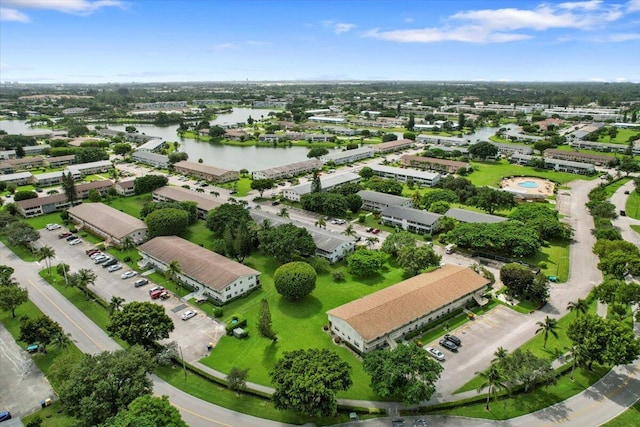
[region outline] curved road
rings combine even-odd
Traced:
[[[510,420],[497,422],[456,417],[425,416],[431,426],[510,426],[597,425],[614,417],[640,398],[640,362],[626,366],[617,367],[586,391],[558,404],[534,413]],[[571,248],[570,280],[564,284],[553,284],[551,291],[551,301],[541,312],[531,315],[526,323],[514,328],[514,332],[493,344],[509,343],[504,347],[513,348],[519,346],[531,337],[537,321],[548,315],[559,316],[566,312],[566,303],[586,295],[592,287],[603,279],[596,267],[597,259],[591,251],[593,240],[591,233],[593,222],[585,207],[588,191],[599,183],[595,181],[577,181],[572,183],[570,195],[561,191],[558,197],[559,211],[568,218],[575,231],[574,241]],[[119,345],[64,297],[37,275],[39,268],[33,268],[33,264],[24,262],[0,243],[0,263],[14,267],[16,280],[29,290],[30,298],[43,312],[56,321],[68,332],[81,351],[91,354],[120,349]],[[155,393],[170,396],[171,402],[179,409],[185,421],[192,427],[209,426],[284,426],[284,424],[241,414],[209,403],[185,393],[153,375]],[[360,423],[369,426],[389,425],[389,419],[379,419]],[[451,398],[447,393],[440,395],[437,400]],[[478,363],[484,362],[482,356]]]

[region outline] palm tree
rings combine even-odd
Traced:
[[[580,298],[575,301],[568,302],[567,309],[572,312],[575,311],[576,313],[576,317],[578,317],[582,315],[582,314],[586,314],[588,310],[588,304],[586,300]]]
[[[508,354],[508,350],[503,347],[498,347],[498,348],[494,353],[494,358],[491,363],[499,363],[503,361],[507,356]]]
[[[71,281],[73,284],[81,289],[88,299],[88,286],[95,284],[95,280],[97,279],[97,275],[90,269],[80,269],[73,277]]]
[[[118,311],[122,308],[122,304],[125,302],[125,299],[121,297],[116,296],[112,296],[112,297],[109,304],[108,311],[110,315],[117,311]]]
[[[135,242],[131,236],[127,236],[121,241],[120,246],[120,250],[122,251],[126,251],[135,247]]]
[[[357,233],[353,227],[353,225],[351,224],[349,224],[342,233],[343,234],[347,236],[354,237],[358,234]]]
[[[209,193],[212,195],[217,198],[218,196],[219,198],[220,193],[216,191],[212,190]]]
[[[498,390],[508,388],[504,382],[505,379],[500,369],[493,363],[487,370],[480,372],[475,372],[475,374],[480,376],[484,380],[482,384],[476,389],[479,394],[483,389],[488,388],[487,398],[486,403],[486,410],[489,411],[489,402],[492,395],[494,395],[494,401]]]
[[[121,171],[114,166],[116,165],[114,165],[109,174],[114,183],[117,184],[120,179],[121,175]]]
[[[66,333],[61,329],[55,333],[51,340],[53,344],[58,346],[61,349],[65,349],[71,344],[70,333]]]
[[[289,218],[289,212],[287,208],[283,207],[278,214],[278,216],[285,218]]]
[[[570,379],[573,380],[574,373],[575,367],[579,366],[585,362],[588,358],[588,354],[587,349],[585,345],[581,343],[573,343],[573,345],[569,347],[565,347],[568,352],[568,359],[572,361],[572,366],[571,370]]]
[[[48,269],[48,274],[50,277],[51,273],[51,259],[52,259],[56,256],[55,251],[54,249],[49,246],[45,245],[38,250],[38,260],[40,261],[44,259],[47,267]]]
[[[558,327],[557,323],[557,319],[551,318],[547,315],[544,321],[539,321],[535,323],[540,327],[536,330],[535,334],[542,332],[544,333],[544,341],[543,348],[546,348],[546,345],[549,333],[550,333],[556,338],[558,338],[558,334],[556,330]]]
[[[326,221],[324,217],[320,217],[315,223],[314,225],[317,227],[321,228],[325,228],[326,230]]]
[[[414,207],[418,208],[420,207],[421,199],[422,198],[420,192],[416,191],[411,196],[411,200]]]
[[[177,276],[182,273],[182,269],[180,264],[178,260],[174,260],[170,262],[165,271],[165,277],[172,280],[176,286],[176,290],[177,288]]]
[[[379,240],[377,237],[373,236],[370,236],[366,238],[366,243],[369,248],[373,247]]]

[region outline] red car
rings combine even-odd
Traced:
[[[376,234],[377,234],[381,231],[378,229],[373,229],[371,232],[371,233]]]
[[[64,232],[66,233],[62,233],[58,235],[58,238],[61,239],[66,238],[72,235],[72,233],[68,232]]]
[[[96,253],[101,252],[99,251],[101,250],[93,248],[95,249],[90,249],[85,251],[86,253],[86,255],[90,256]]]

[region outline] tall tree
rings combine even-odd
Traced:
[[[326,229],[326,219],[322,216],[320,216],[314,224],[317,227]]]
[[[570,301],[567,306],[567,309],[572,312],[576,311],[576,316],[578,317],[579,316],[587,313],[589,305],[585,299],[578,298],[576,301]]]
[[[75,180],[71,172],[62,174],[62,180],[61,185],[66,197],[67,202],[72,204],[78,199],[77,192],[75,184]]]
[[[229,373],[226,378],[228,389],[238,392],[244,390],[246,387],[246,382],[248,375],[248,369],[243,369],[236,367],[232,367]]]
[[[492,214],[498,209],[508,209],[514,207],[516,203],[513,194],[505,191],[498,190],[488,187],[480,187],[477,191],[477,195],[471,199],[470,203],[486,211],[490,214]]]
[[[167,280],[172,280],[177,287],[177,280],[178,276],[182,273],[182,268],[178,260],[172,260],[167,266],[167,267],[164,273]]]
[[[316,169],[315,171],[314,169],[313,174],[311,186],[311,193],[318,193],[322,191],[322,187],[319,173]]]
[[[258,234],[259,244],[259,248],[262,253],[275,257],[279,262],[284,263],[292,261],[296,257],[307,258],[315,253],[316,247],[312,237],[305,228],[297,227],[293,224],[289,223],[261,230]]]
[[[476,372],[475,374],[480,376],[483,381],[477,389],[478,394],[479,393],[486,388],[488,388],[486,404],[485,410],[489,411],[489,403],[493,394],[494,400],[499,390],[504,389],[508,389],[504,381],[505,379],[501,371],[497,365],[493,364],[486,370],[481,372]]]
[[[439,265],[442,257],[440,255],[436,254],[432,247],[425,245],[413,248],[411,247],[404,247],[399,250],[397,259],[399,264],[403,269],[406,275],[410,277],[416,276],[418,274],[426,268]]]
[[[566,347],[568,360],[571,360],[572,365],[571,370],[570,379],[573,380],[575,368],[580,366],[585,363],[586,360],[588,360],[587,347],[585,344],[577,343],[572,343],[572,346]]]
[[[166,314],[163,306],[149,302],[143,302],[133,301],[133,302],[123,305],[121,310],[116,310],[111,313],[110,318],[110,322],[107,327],[108,331],[131,345],[140,345],[147,349],[153,348],[159,340],[168,338],[170,332],[174,331],[174,323]]]
[[[310,417],[332,416],[337,412],[336,397],[336,392],[346,390],[352,385],[350,365],[334,352],[326,349],[309,349],[284,352],[282,357],[276,364],[270,374],[275,391],[272,398],[277,409],[296,411]]]
[[[274,187],[275,183],[276,182],[272,179],[256,179],[251,182],[251,189],[258,190],[261,198],[262,197],[265,190],[268,190]]]
[[[276,334],[272,327],[272,320],[268,300],[263,298],[261,300],[261,304],[258,322],[257,326],[259,331],[260,335],[273,341],[277,340]]]
[[[30,318],[26,317],[21,319],[20,328],[20,336],[18,340],[29,343],[37,343],[42,351],[46,353],[46,348],[53,340],[56,335],[64,332],[59,324],[54,321],[47,316],[44,315],[37,318]]]
[[[120,350],[112,353],[106,352],[95,355],[85,355],[63,371],[66,375],[60,378],[61,384],[59,388],[60,401],[65,412],[77,418],[79,426],[96,426],[101,424],[125,409],[137,398],[144,395],[149,395],[152,391],[152,382],[150,377],[152,362],[150,355],[141,347],[135,346],[125,350]]]
[[[416,246],[416,240],[413,234],[409,232],[405,231],[397,231],[390,234],[385,240],[382,245],[381,250],[386,253],[394,257],[397,257],[399,250],[406,247],[415,248]]]
[[[557,338],[558,338],[557,328],[558,329],[557,319],[551,318],[547,315],[544,320],[545,321],[540,321],[536,322],[536,325],[539,326],[534,334],[543,333],[543,338],[544,342],[543,344],[543,348],[546,348],[546,344],[548,339],[548,335],[550,334]]]
[[[54,249],[47,245],[40,247],[37,253],[39,261],[44,259],[47,267],[48,269],[48,274],[50,277],[51,273],[51,259],[55,258],[56,254]]]
[[[363,361],[364,370],[371,376],[371,385],[374,391],[383,397],[398,397],[407,405],[415,404],[430,399],[436,389],[435,385],[443,369],[441,365],[430,357],[427,352],[418,346],[401,344],[393,349],[376,350],[366,354]]]
[[[90,269],[80,269],[77,273],[73,273],[68,276],[68,281],[70,285],[80,288],[88,299],[88,286],[95,284],[95,280],[97,279],[97,274]]]
[[[187,424],[183,421],[179,411],[170,403],[167,396],[157,397],[149,395],[144,395],[133,400],[128,406],[126,410],[122,410],[114,417],[106,421],[102,426],[105,427],[153,427],[157,426],[176,427],[187,427]]]
[[[283,265],[277,268],[273,277],[275,288],[279,294],[290,300],[295,301],[301,300],[311,293],[315,288],[316,284],[317,274],[313,267],[309,264],[305,262],[295,261]]]
[[[125,299],[121,297],[116,296],[112,296],[109,305],[108,309],[109,315],[111,315],[117,311],[121,311],[124,301],[125,303]]]
[[[241,223],[251,223],[252,220],[248,212],[241,205],[233,203],[226,203],[213,210],[209,211],[206,222],[206,226],[218,237],[222,237],[224,232],[225,228],[229,226],[233,229],[238,228]]]
[[[0,286],[0,308],[4,311],[10,311],[14,319],[15,317],[15,309],[22,304],[26,303],[28,300],[28,291],[24,288],[19,287],[17,284],[13,286]]]

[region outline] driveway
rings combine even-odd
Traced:
[[[55,399],[55,394],[48,381],[34,362],[31,355],[18,345],[6,328],[0,322],[0,411],[8,410],[16,417],[23,417],[32,413],[40,408],[40,401],[48,398]]]
[[[176,341],[181,348],[185,361],[194,362],[207,355],[207,343],[216,343],[225,333],[224,326],[205,315],[199,310],[198,306],[193,306],[187,301],[172,294],[173,282],[164,282],[157,284],[151,281],[146,285],[138,288],[134,287],[133,282],[141,277],[137,276],[124,280],[119,276],[129,268],[125,265],[122,270],[110,273],[86,255],[85,251],[95,246],[85,241],[78,245],[70,246],[65,239],[58,239],[57,235],[68,230],[64,228],[53,231],[41,230],[40,245],[48,245],[55,250],[56,258],[51,261],[54,266],[63,260],[71,266],[72,272],[76,272],[84,267],[90,269],[98,275],[94,286],[90,287],[91,291],[106,301],[110,301],[114,295],[125,299],[125,303],[133,301],[146,301],[161,305],[165,308],[166,313],[174,322],[175,328],[167,341]],[[168,300],[152,300],[149,295],[149,290],[153,287],[158,285],[165,286],[172,295]],[[190,309],[195,310],[199,315],[186,321],[181,320],[181,314]],[[44,260],[40,264],[44,269]]]

